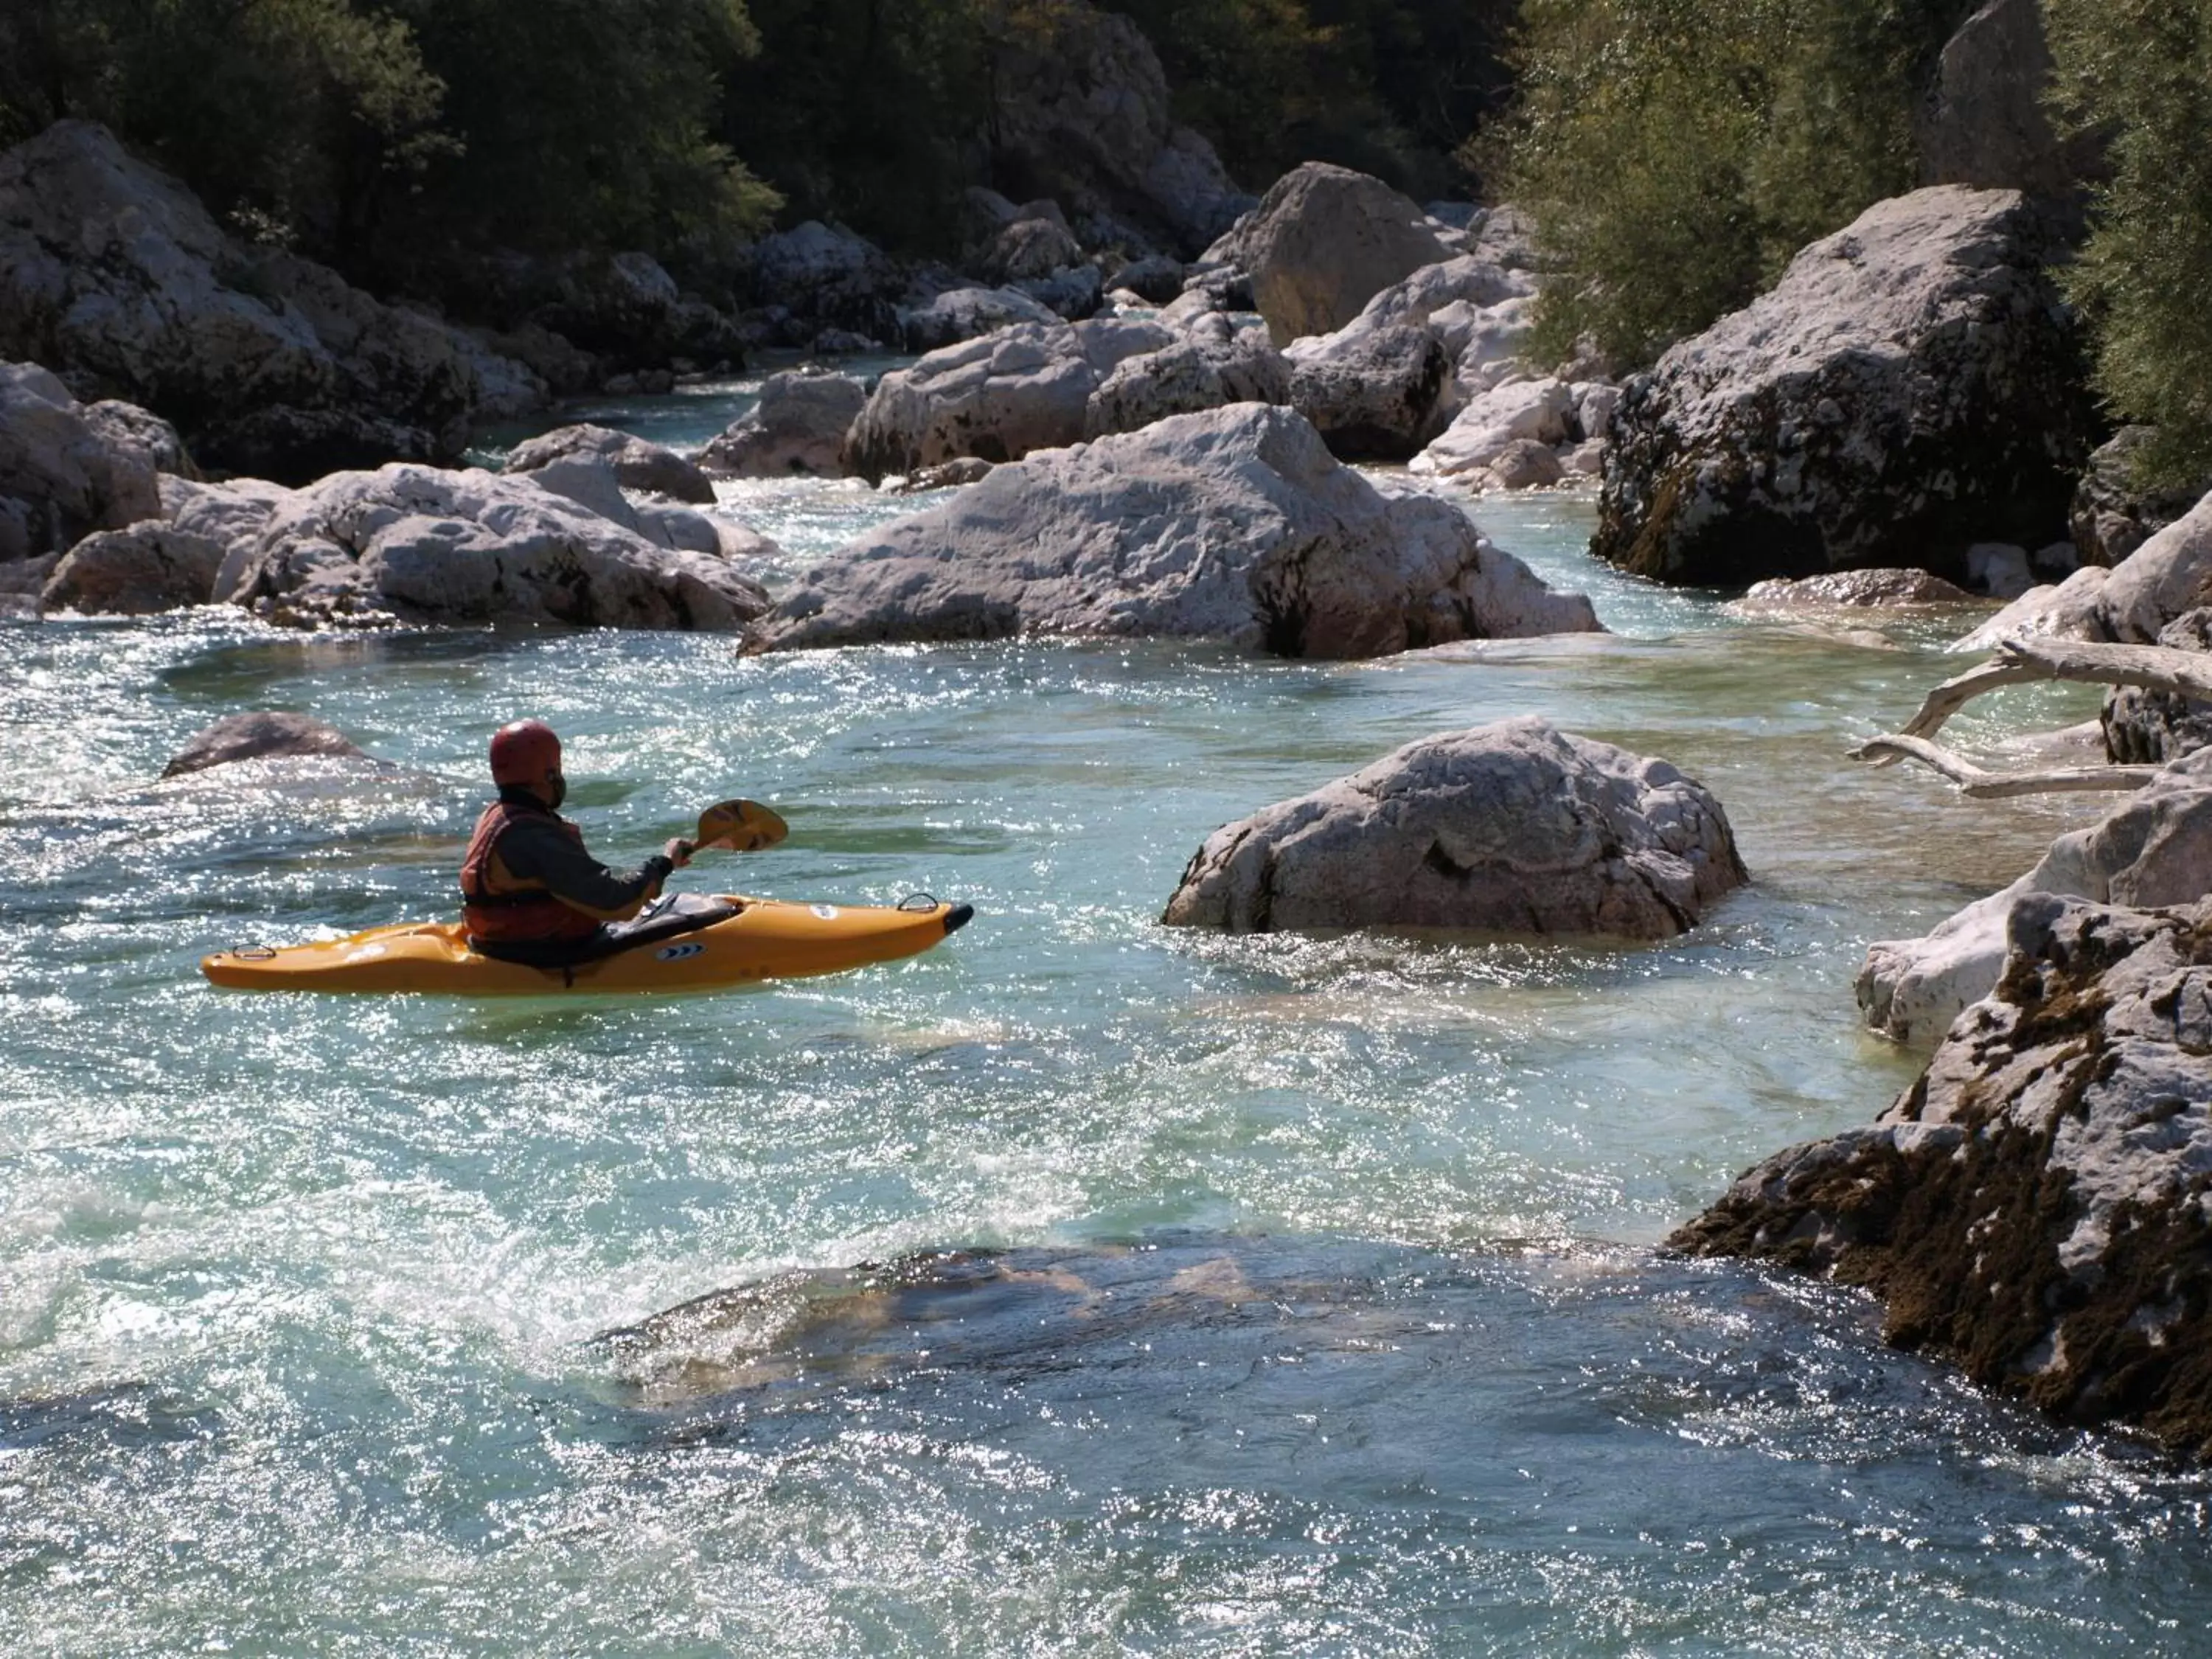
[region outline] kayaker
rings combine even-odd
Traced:
[[[630,872],[617,873],[594,859],[585,848],[580,828],[556,813],[565,794],[560,739],[550,725],[527,719],[501,726],[489,742],[490,769],[500,798],[484,811],[475,829],[460,873],[464,923],[471,945],[493,955],[519,957],[581,947],[607,922],[628,920],[659,895],[668,874],[688,863],[692,844],[677,837]]]

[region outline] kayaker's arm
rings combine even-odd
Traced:
[[[497,855],[511,876],[520,879],[541,881],[551,896],[573,908],[601,921],[627,921],[659,894],[675,862],[662,854],[650,857],[634,871],[617,873],[598,861],[554,819],[525,819],[514,824],[501,836]]]

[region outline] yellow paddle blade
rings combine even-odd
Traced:
[[[779,844],[788,836],[788,826],[779,815],[759,803],[747,799],[732,799],[710,806],[701,814],[694,840],[694,852],[720,849],[742,853],[760,850]]]

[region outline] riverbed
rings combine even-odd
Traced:
[[[9,1651],[77,1654],[2071,1653],[2186,1650],[2212,1618],[2204,1480],[2118,1438],[2071,1434],[1881,1344],[1879,1310],[1856,1293],[1654,1248],[1759,1157],[1872,1117],[1917,1066],[1859,1028],[1850,982],[1869,940],[1916,933],[2021,872],[2083,803],[1960,801],[1929,775],[1844,758],[1960,666],[1937,624],[1893,627],[1886,645],[1732,618],[1716,596],[1655,589],[1589,559],[1587,498],[1543,495],[1474,504],[1484,527],[1556,585],[1589,592],[1611,635],[1483,644],[1364,664],[1281,663],[1189,643],[1026,641],[742,658],[726,637],[641,634],[290,634],[215,609],[149,620],[0,624],[0,1639]],[[1370,935],[1218,939],[1156,925],[1183,864],[1211,830],[1431,733],[1523,713],[1680,764],[1720,795],[1754,880],[1683,939],[1648,948]],[[784,848],[696,865],[679,886],[859,903],[926,891],[977,907],[968,930],[913,962],[715,997],[481,1002],[224,994],[198,979],[200,954],[447,912],[490,729],[532,714],[567,738],[571,810],[603,858],[629,863],[731,793],[769,801],[793,826]],[[259,707],[321,716],[388,763],[155,781],[167,755],[221,714]],[[721,506],[783,546],[752,572],[772,584],[915,503],[848,483],[724,484]],[[2094,715],[2094,690],[2031,687],[1976,704],[1951,730],[1978,753]],[[595,411],[663,441],[702,442],[752,395],[749,381]],[[609,1336],[729,1286],[763,1287],[733,1322]]]

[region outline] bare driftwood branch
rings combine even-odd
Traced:
[[[1914,717],[1902,729],[1902,735],[1928,738],[1971,699],[2005,684],[2059,681],[2136,686],[2212,701],[2212,654],[2160,647],[2089,643],[2046,638],[2014,637],[2000,642],[1990,659],[1942,684],[1930,692]]]
[[[2041,772],[1991,773],[1939,744],[1911,735],[1894,734],[1876,738],[1850,751],[1851,757],[1884,766],[1908,759],[1920,762],[1955,784],[1962,795],[1974,799],[1995,799],[2057,792],[2131,791],[2145,787],[2164,769],[2157,765],[2118,765],[2065,769]]]

